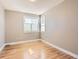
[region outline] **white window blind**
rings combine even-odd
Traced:
[[[45,32],[45,15],[42,15],[41,18],[41,32]]]
[[[31,32],[39,32],[39,18],[37,17],[35,18],[31,17],[27,18],[29,17],[24,17],[24,33]]]

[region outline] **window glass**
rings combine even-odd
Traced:
[[[41,32],[45,32],[45,15],[42,15],[41,18]]]
[[[25,17],[24,20],[24,31],[25,33],[30,32],[39,32],[39,22],[38,24],[39,20],[38,18],[29,18]]]

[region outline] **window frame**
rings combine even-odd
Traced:
[[[39,32],[39,19],[36,20],[38,20],[37,27],[37,31],[33,31],[32,29],[33,29],[31,25],[31,31],[25,31],[24,25],[25,23],[25,18],[26,18],[28,17],[24,16],[23,21],[23,32],[26,33],[32,33]],[[29,24],[34,24],[32,23],[28,23]],[[32,19],[31,18],[31,20],[32,20]],[[27,24],[27,23],[26,23],[26,24]]]

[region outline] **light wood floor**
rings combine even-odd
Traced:
[[[42,43],[44,42],[39,41],[37,42],[23,43],[24,44],[10,45],[5,47],[5,48],[0,55],[0,59],[75,59],[77,58],[73,58],[73,57],[66,54],[56,49],[51,47],[46,44]]]

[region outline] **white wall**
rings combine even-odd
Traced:
[[[78,6],[77,8],[77,2],[78,4],[77,0],[63,0],[65,1],[60,4],[49,10],[42,15],[45,15],[46,19],[46,32],[44,33],[42,33],[42,39],[44,39],[53,44],[64,49],[76,54],[78,53],[78,49],[77,51],[78,47],[76,46],[78,46],[77,41],[78,43],[78,39],[77,36],[78,34],[77,31],[78,33],[77,26],[78,23],[76,22],[78,22],[77,15],[78,17],[77,12],[78,14],[77,10]]]
[[[5,27],[4,29],[5,25],[4,22],[5,24],[4,15],[4,10],[2,6],[1,5],[0,3],[0,47],[4,44],[5,40]]]
[[[39,32],[28,33],[24,33],[24,29],[23,26],[24,28],[23,20],[24,22],[24,18],[25,14],[27,16],[34,17],[32,16],[36,17],[40,17],[39,16],[31,14],[23,13],[15,11],[11,11],[7,10],[5,12],[6,22],[5,20],[6,24],[6,42],[13,42],[20,41],[33,40],[31,39],[35,40],[33,39],[39,39]]]

